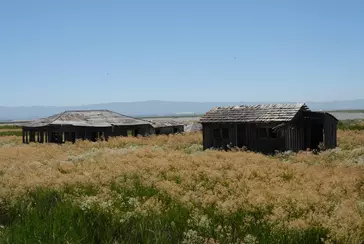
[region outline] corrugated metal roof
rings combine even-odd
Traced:
[[[81,110],[79,111],[67,111],[45,118],[37,120],[31,121],[23,126],[28,127],[37,127],[53,125],[69,125],[74,126],[97,127],[108,127],[112,126],[133,125],[152,125],[149,121],[138,119],[121,114],[112,111],[106,110]]]
[[[284,122],[291,121],[300,110],[308,110],[307,106],[301,102],[296,104],[266,104],[246,106],[246,105],[239,106],[221,107],[216,107],[212,109],[203,116],[200,120],[201,123],[216,123],[225,122],[229,123],[240,122]]]

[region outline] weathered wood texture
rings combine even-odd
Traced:
[[[183,125],[166,121],[161,121],[155,122],[134,118],[107,110],[85,110],[81,111],[66,111],[62,113],[51,116],[47,118],[32,121],[23,126],[23,143],[36,142],[42,143],[46,142],[63,143],[67,141],[74,142],[79,139],[95,141],[99,139],[107,139],[113,136],[136,136],[140,135],[144,136],[148,135],[155,134],[157,129],[162,134],[182,133],[184,129]]]
[[[154,128],[153,134],[162,135],[166,135],[171,134],[180,133],[184,132],[184,126],[182,125],[176,125],[172,126],[162,127]]]
[[[309,111],[305,105],[302,105],[302,109],[292,106],[278,105],[280,106],[230,107],[225,110],[221,108],[210,111],[207,116],[202,119],[203,131],[203,149],[216,148],[224,148],[228,146],[246,147],[250,150],[267,153],[271,153],[275,151],[296,151],[311,149],[318,149],[320,144],[325,148],[333,148],[337,146],[337,119],[327,113]],[[251,121],[252,118],[257,118],[257,121]],[[280,113],[284,118],[279,118]],[[259,112],[254,114],[255,109]],[[248,119],[243,117],[248,115]],[[272,107],[273,111],[268,109]],[[223,116],[229,116],[225,119]]]

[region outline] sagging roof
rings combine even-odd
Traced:
[[[170,120],[148,120],[152,125],[155,128],[161,128],[170,127],[179,126],[183,126],[185,125],[176,121]]]
[[[73,126],[96,127],[106,127],[128,125],[150,125],[152,124],[148,121],[131,117],[111,111],[107,110],[75,110],[73,111],[67,111],[45,118],[32,121],[24,125],[24,127],[39,127],[53,125],[68,125]]]
[[[252,122],[266,123],[269,122],[287,122],[292,120],[300,110],[304,111],[308,111],[308,107],[303,103],[298,103],[296,104],[267,104],[255,105],[245,106],[247,105],[224,107],[216,107],[207,112],[200,120],[201,123],[217,123]]]
[[[202,124],[198,122],[193,122],[192,124],[188,124],[184,127],[184,131],[187,132],[195,132],[202,131]]]

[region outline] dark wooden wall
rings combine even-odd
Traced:
[[[231,124],[207,123],[203,123],[203,149],[226,147],[228,145],[240,147],[244,146],[253,151],[266,152],[268,153],[273,152],[276,150],[284,150],[285,142],[284,137],[279,135],[275,138],[261,138],[258,132],[259,128],[271,128],[278,124],[251,124],[249,123]],[[214,136],[214,129],[222,129],[224,128],[229,130],[229,136],[226,138],[216,139]]]
[[[324,138],[325,148],[331,149],[329,148],[335,148],[337,145],[337,121],[334,117],[329,114],[325,113],[324,122],[324,127],[323,125],[324,131]]]
[[[280,124],[278,123],[212,123],[203,123],[203,149],[216,148],[223,148],[228,145],[240,147],[244,146],[253,151],[268,153],[276,151],[292,151],[297,152],[301,150],[314,149],[318,148],[320,142],[324,143],[325,148],[335,148],[337,145],[337,120],[332,116],[326,113],[313,112],[301,113],[291,121],[280,127],[276,132],[277,136],[275,138],[271,137],[262,137],[258,134],[261,128],[273,128]],[[222,129],[224,128],[228,130],[228,137],[224,138],[216,138],[214,134],[214,129]]]
[[[23,143],[36,142],[49,142],[62,143],[68,141],[75,142],[75,140],[90,140],[94,141],[98,139],[106,139],[106,141],[109,137],[122,136],[139,136],[137,135],[145,136],[155,134],[155,129],[150,125],[136,125],[124,126],[102,127],[90,127],[51,125],[53,126],[37,127],[23,127]],[[166,127],[162,128],[162,134],[182,133],[184,130],[184,125],[180,125],[176,126]]]
[[[202,128],[203,134],[203,147],[204,149],[213,148],[217,148],[228,145],[229,144],[233,146],[237,146],[237,138],[236,134],[237,129],[235,128],[238,127],[234,124],[216,124],[211,123],[207,124],[203,124],[203,130]],[[223,138],[223,137],[219,138],[215,138],[213,134],[214,133],[214,129],[224,129],[222,128],[228,129],[229,134],[227,138]]]
[[[301,127],[296,124],[290,124],[285,127],[284,131],[285,147],[284,147],[286,151],[290,150],[296,152],[300,150],[305,150],[304,137],[305,132],[304,128]]]
[[[155,128],[154,131],[155,134],[165,135],[177,133],[181,133],[184,132],[184,127],[183,125],[179,125],[177,126],[170,126]]]
[[[53,126],[37,127],[23,127],[23,143],[36,142],[51,142],[62,143],[66,141],[76,142],[74,141],[78,139],[87,140],[107,139],[114,136],[128,136],[128,131],[130,131],[133,136],[141,135],[145,136],[153,133],[153,129],[151,125],[120,126],[106,127],[90,127],[68,126],[59,126],[51,125]]]

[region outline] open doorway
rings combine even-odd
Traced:
[[[318,149],[319,144],[322,142],[323,142],[324,138],[323,128],[323,124],[318,121],[312,121],[311,132],[311,149]]]
[[[92,132],[91,140],[94,142],[96,141],[98,137],[98,133],[96,132]]]

